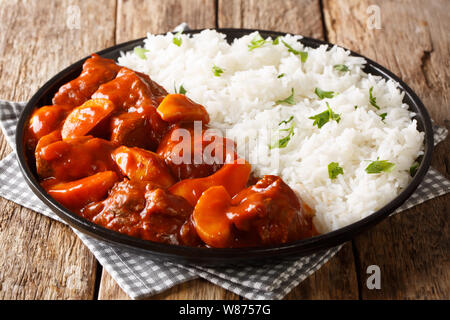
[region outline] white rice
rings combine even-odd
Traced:
[[[302,37],[288,35],[282,39],[295,49],[309,52],[305,63],[280,42],[277,46],[269,43],[250,51],[248,45],[257,34],[248,35],[236,40],[230,46],[223,35],[209,29],[191,37],[181,34],[182,44],[177,47],[172,41],[174,35],[170,33],[164,36],[149,34],[145,41],[146,59],[142,59],[132,52],[125,53],[118,60],[121,65],[146,73],[172,93],[181,85],[187,90],[187,96],[205,106],[211,117],[213,127],[228,128],[227,135],[237,141],[239,154],[246,157],[252,164],[256,175],[278,174],[316,210],[315,224],[319,231],[325,232],[337,229],[359,220],[379,209],[395,197],[406,187],[410,180],[409,168],[422,152],[424,134],[418,131],[413,115],[402,101],[404,96],[395,83],[363,72],[365,59],[350,56],[348,51],[336,46],[330,48],[323,46],[316,49],[307,48],[297,41]],[[268,149],[277,140],[276,133],[290,125],[279,125],[279,121],[288,120],[292,114],[295,127],[294,134],[285,148]],[[326,110],[326,101],[334,112],[341,115],[341,122],[330,121],[320,129],[308,118]],[[368,174],[365,170],[369,163],[379,158],[396,164],[394,170],[388,173]],[[329,162],[338,162],[345,172],[331,181],[328,172]],[[333,91],[340,94],[332,98],[320,100],[314,92],[316,87],[326,91]],[[291,87],[295,93],[295,105],[278,104],[274,102],[287,98],[291,93]],[[377,105],[382,109],[377,109],[369,103],[369,90],[372,86]],[[344,64],[350,68],[350,72],[339,72],[332,67],[337,64]],[[225,71],[220,77],[214,76],[212,69],[214,64]],[[388,113],[384,121],[378,115]]]

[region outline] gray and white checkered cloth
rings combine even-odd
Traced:
[[[256,266],[221,268],[212,268],[193,265],[183,265],[157,260],[148,255],[139,255],[134,253],[90,237],[74,229],[75,232],[119,285],[131,298],[136,299],[144,298],[161,292],[175,285],[195,278],[200,277],[237,294],[249,299],[281,299],[302,281],[317,270],[338,252],[342,246],[337,247],[294,260]],[[13,152],[0,161],[0,196],[15,202],[23,206],[56,220],[61,221],[44,203],[39,200],[29,188],[23,177]],[[438,196],[450,192],[450,182],[435,170],[431,168],[422,183],[416,191],[396,213]],[[26,103],[16,103],[0,100],[0,124],[4,134],[11,147],[15,150],[14,138],[17,121]],[[435,143],[444,140],[448,133],[446,129],[435,126]]]

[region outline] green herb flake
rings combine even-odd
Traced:
[[[180,85],[179,89],[178,91],[174,82],[174,89],[175,93],[184,94],[188,93],[187,92],[185,88],[184,89],[183,85]]]
[[[418,162],[414,162],[414,163],[410,168],[409,170],[411,178],[412,176],[413,178],[416,173],[419,166],[419,163]]]
[[[292,116],[287,120],[282,121],[278,124],[280,125],[284,123],[287,124],[292,121],[291,126],[289,128],[285,129],[280,129],[280,131],[284,131],[288,133],[287,134],[286,136],[280,139],[275,143],[273,145],[269,145],[269,150],[277,148],[285,148],[288,144],[291,139],[291,137],[295,134],[294,132],[295,122],[291,120],[293,120],[294,116]]]
[[[380,116],[382,121],[384,121],[387,115],[387,113],[383,113],[378,115]]]
[[[212,70],[213,70],[214,76],[219,77],[220,77],[223,72],[224,74],[224,70],[221,68],[215,65],[213,65]]]
[[[308,53],[306,52],[301,51],[300,54],[301,59],[302,63],[305,63],[308,57]]]
[[[285,99],[281,100],[277,100],[276,102],[277,106],[279,104],[286,104],[293,105],[295,104],[294,97],[294,88],[292,88],[291,91],[291,95]]]
[[[288,48],[288,52],[290,52],[294,54],[295,55],[300,55],[301,60],[304,64],[305,63],[308,57],[308,53],[304,51],[299,51],[294,49],[288,44],[283,40],[281,40],[284,45]]]
[[[279,40],[281,37],[282,36],[278,36],[273,40],[272,44],[274,45],[278,45],[279,44]]]
[[[354,107],[355,111],[358,107],[356,104]]]
[[[334,179],[336,179],[339,174],[344,174],[343,168],[339,166],[339,163],[335,162],[331,162],[328,166],[328,170],[329,178],[333,180]]]
[[[349,69],[346,65],[342,64],[336,64],[335,66],[334,64],[334,69],[338,71],[346,72],[350,70]]]
[[[173,43],[174,44],[180,47],[182,43],[182,38],[179,36],[181,35],[183,31],[180,31],[176,33],[172,41]]]
[[[267,41],[258,34],[258,35],[255,36],[248,46],[249,50],[250,51],[254,50],[254,49],[262,47]]]
[[[277,78],[279,79],[285,76],[287,74],[284,73],[282,73],[278,75]]]
[[[321,100],[325,98],[333,98],[335,94],[333,91],[324,91],[319,88],[315,88],[315,93],[319,98]]]
[[[327,104],[327,110],[311,117],[309,117],[309,119],[314,120],[313,126],[316,125],[319,129],[324,125],[331,120],[335,120],[338,124],[340,120],[340,114],[337,114],[332,111],[327,101],[326,106]]]
[[[291,117],[287,120],[284,120],[279,123],[278,126],[282,125],[283,124],[287,124],[293,120],[294,118],[294,116],[289,116]]]
[[[179,92],[180,94],[184,94],[184,96],[187,92],[185,88],[184,89],[183,85],[180,85]]]
[[[377,160],[370,163],[365,169],[365,171],[369,174],[377,174],[383,172],[390,172],[395,168],[395,164],[387,161],[388,160],[378,160],[377,158]]]
[[[135,47],[134,50],[134,54],[138,56],[140,58],[144,60],[148,59],[147,58],[145,54],[145,53],[149,52],[149,50],[139,47]]]
[[[377,105],[376,100],[376,96],[375,98],[372,94],[373,88],[372,86],[369,90],[369,101],[371,105],[378,109],[379,109],[381,108]]]

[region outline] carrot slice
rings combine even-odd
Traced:
[[[231,198],[226,189],[222,186],[214,186],[203,192],[196,205],[192,215],[194,226],[200,238],[209,246],[219,248],[229,247],[232,240],[231,223],[226,214],[227,210],[231,204]]]
[[[115,110],[115,106],[110,100],[104,99],[92,99],[87,101],[82,105],[76,108],[69,114],[64,123],[61,134],[63,139],[73,138],[86,135],[90,131],[104,119],[110,115]]]
[[[118,179],[116,173],[112,171],[103,171],[82,179],[70,182],[66,182],[58,183],[49,187],[47,191],[54,199],[66,207],[72,209],[81,208],[89,203],[102,200],[106,195],[110,189]]]
[[[187,179],[181,181],[169,188],[169,191],[174,194],[184,197],[192,206],[195,206],[202,193],[209,188],[215,186],[222,186],[226,189],[230,196],[234,196],[246,186],[251,170],[251,165],[242,159],[238,159],[231,163],[224,164],[223,167],[213,174],[205,178]]]
[[[201,121],[205,124],[209,123],[209,117],[208,113],[205,108],[201,105],[194,102],[187,97],[183,94],[168,94],[162,101],[157,109],[157,111],[160,115],[163,120],[168,122],[173,123],[184,121]]]

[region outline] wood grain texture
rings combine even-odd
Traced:
[[[63,68],[89,53],[113,44],[115,2],[106,0],[92,2],[82,1],[17,1],[8,0],[0,2],[0,84],[0,98],[18,101],[26,100],[48,79]],[[93,299],[96,262],[94,257],[68,227],[6,200],[0,197],[0,299]],[[0,151],[2,158],[11,151],[2,136]],[[76,26],[77,21],[71,20],[75,11],[80,13],[80,29],[71,29],[67,26]],[[96,26],[96,37],[84,36]]]
[[[351,242],[345,244],[343,248],[329,261],[317,271],[301,283],[285,297],[285,299],[294,300],[318,299],[323,300],[335,299],[350,300],[358,299],[358,281],[354,263],[354,259]]]
[[[323,32],[320,5],[320,0],[285,0],[281,1],[265,0],[219,0],[218,10],[218,26],[221,28],[251,28],[284,32],[288,32],[321,39],[325,36]]]
[[[448,1],[440,0],[427,2],[411,0],[397,1],[387,1],[325,0],[324,5],[325,19],[329,41],[359,52],[380,63],[398,75],[418,93],[435,121],[439,124],[449,128],[450,113],[448,108],[450,100],[449,85],[449,63],[450,43],[448,35],[450,28],[450,13]],[[449,256],[450,248],[449,205],[450,195],[433,200],[386,220],[376,227],[358,237],[354,241],[359,267],[362,299],[448,299],[450,295],[450,265]],[[448,178],[450,174],[449,167],[450,142],[448,138],[435,149],[432,165]],[[366,267],[373,264],[380,265],[382,278],[381,290],[368,290],[366,286]],[[374,4],[379,6],[381,17],[381,29],[368,29],[367,24],[368,15],[367,8]]]
[[[152,33],[165,33],[172,30],[178,25],[183,22],[187,22],[191,29],[204,28],[215,28],[215,0],[166,0],[162,1],[158,0],[118,0],[116,34],[116,42],[119,43],[135,39],[146,36],[147,32]]]

